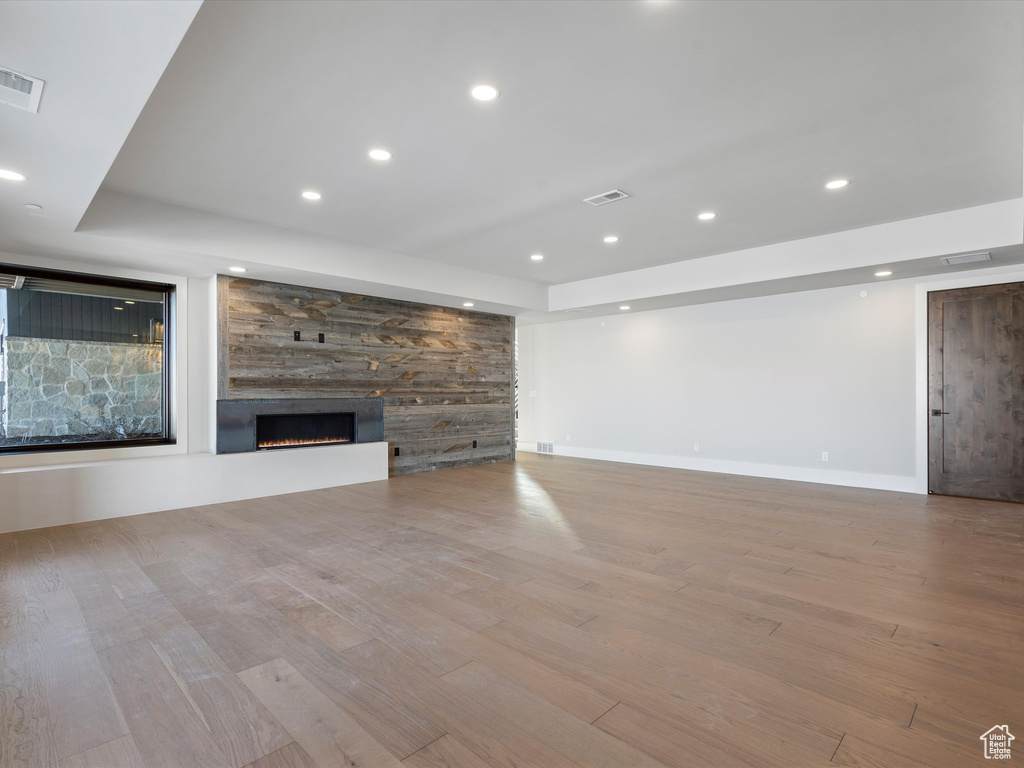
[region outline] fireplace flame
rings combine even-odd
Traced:
[[[285,447],[292,447],[325,444],[344,443],[352,442],[350,438],[340,437],[338,438],[327,437],[323,438],[297,439],[278,440],[259,442],[258,449]]]

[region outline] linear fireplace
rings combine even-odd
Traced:
[[[220,400],[217,405],[217,453],[228,453],[376,441],[383,441],[382,399],[378,398],[298,398],[294,399],[242,400]]]
[[[350,412],[346,413],[312,414],[265,414],[256,416],[256,430],[257,450],[262,450],[354,442],[356,414]]]

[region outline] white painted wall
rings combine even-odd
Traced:
[[[176,284],[174,355],[170,398],[175,445],[0,456],[0,532],[34,528],[294,492],[318,488],[387,479],[389,471],[386,442],[234,455],[215,455],[216,342],[216,277],[192,278],[90,267],[79,264],[0,253],[1,262]]]
[[[554,441],[557,453],[622,461],[914,491],[915,459],[915,284],[905,281],[774,296],[520,328],[520,449],[531,450],[538,439]],[[821,462],[822,451],[829,451],[829,462]]]
[[[927,292],[1024,280],[1024,268],[1007,266],[945,276],[935,276],[563,322],[519,327],[519,450],[533,451],[538,440],[555,442],[555,453],[580,457],[902,491],[927,494]],[[821,462],[821,451],[829,451],[829,462]]]

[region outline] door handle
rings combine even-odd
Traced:
[[[931,414],[933,416],[949,415],[948,414],[948,412],[941,411],[940,409],[932,409]]]

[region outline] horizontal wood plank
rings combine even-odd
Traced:
[[[510,317],[240,278],[221,277],[218,284],[219,340],[219,398],[382,397],[385,439],[392,445],[390,471],[392,475],[510,460],[514,454],[512,441],[513,353],[514,320]]]
[[[1024,517],[1016,504],[902,494],[527,454],[517,461],[401,476],[391,480],[0,536],[0,764],[15,766],[219,766],[235,768],[323,768],[323,764],[466,766],[852,766],[965,765],[980,759],[978,735],[993,724],[1020,720],[1024,639]],[[420,429],[430,424],[425,412],[408,414]]]

